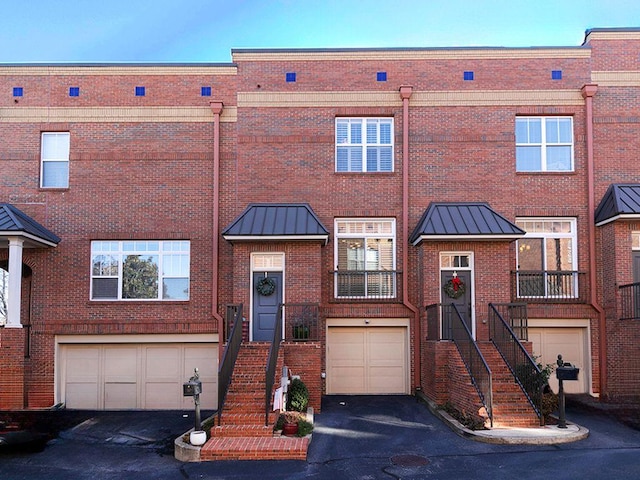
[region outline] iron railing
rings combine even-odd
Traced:
[[[586,288],[579,288],[579,284],[582,283],[585,276],[584,272],[572,271],[533,271],[519,270],[511,273],[512,277],[512,299],[525,300],[532,302],[551,303],[563,302],[578,303],[583,303],[587,300],[580,292],[586,292]]]
[[[453,312],[452,308],[452,304],[433,304],[426,307],[427,327],[427,331],[426,340],[452,340],[452,316]]]
[[[243,304],[226,305],[225,323],[227,327],[231,324],[231,328],[223,354],[221,363],[218,372],[218,425],[221,425],[222,413],[228,390],[232,377],[234,368],[241,345],[242,341],[242,320]]]
[[[332,272],[334,279],[334,295],[336,299],[395,299],[398,295],[398,287],[397,283],[400,276],[398,271],[392,271],[384,270],[380,271],[368,270],[342,270]]]
[[[527,398],[540,420],[540,424],[544,425],[544,419],[542,413],[542,396],[545,380],[539,367],[524,347],[510,326],[494,305],[490,303],[488,315],[491,341],[495,346]]]
[[[619,288],[621,299],[620,320],[631,320],[640,318],[640,283],[632,283],[634,284],[621,285]]]
[[[275,380],[275,376],[279,352],[280,346],[282,339],[282,326],[283,304],[280,304],[277,312],[273,337],[269,352],[267,364],[265,370],[265,426],[269,426],[269,417],[271,397]]]
[[[302,342],[311,341],[318,341],[320,337],[319,333],[319,304],[315,303],[287,303],[282,306],[282,312],[284,316],[285,332],[285,340],[290,341]]]
[[[495,309],[507,323],[519,341],[528,341],[528,324],[527,303],[491,303],[489,307],[493,306]]]
[[[472,383],[476,389],[489,418],[491,426],[493,426],[492,393],[492,376],[491,371],[472,335],[471,331],[461,315],[456,305],[451,303],[451,328],[452,338],[460,354],[468,372],[471,378]]]

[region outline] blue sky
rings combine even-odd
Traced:
[[[346,47],[547,46],[578,46],[583,42],[585,29],[597,27],[640,27],[640,0],[540,0],[536,1],[504,0],[403,0],[118,0],[12,0],[0,17],[0,63],[47,62],[231,62],[231,48],[323,48]]]

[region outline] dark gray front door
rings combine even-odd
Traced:
[[[462,317],[472,334],[474,333],[472,325],[472,321],[471,298],[472,292],[471,271],[465,270],[457,271],[441,271],[442,299],[442,303],[445,305],[455,304]],[[455,291],[451,297],[444,288],[451,280],[453,284],[454,273],[457,274],[457,278],[464,284],[463,291],[465,292],[458,296]]]
[[[254,272],[252,285],[253,291],[253,312],[252,341],[273,341],[275,323],[279,304],[282,302],[282,272]],[[269,290],[268,286],[264,285],[260,288],[261,281],[266,278],[271,279],[276,286],[272,293],[268,294]],[[266,283],[263,280],[262,284]]]

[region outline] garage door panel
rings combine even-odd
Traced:
[[[562,355],[564,361],[569,362],[580,369],[578,381],[563,381],[563,388],[566,393],[588,393],[588,372],[586,366],[586,350],[585,346],[586,334],[586,328],[572,328],[550,327],[543,328],[531,327],[529,331],[529,339],[532,343],[534,356],[539,356],[538,361],[544,365],[549,364],[556,365],[558,353]],[[549,379],[549,384],[554,392],[558,392],[558,381],[554,372]]]
[[[327,334],[327,391],[331,394],[370,394],[407,393],[407,352],[406,343],[407,329],[403,327],[329,327]]]
[[[104,408],[107,410],[132,409],[138,408],[137,383],[124,383],[106,382],[104,389]]]
[[[104,350],[104,377],[106,382],[125,383],[135,383],[136,381],[138,354],[138,348],[129,346],[123,347],[108,346]]]
[[[100,408],[98,400],[98,395],[99,395],[97,382],[92,383],[67,383],[65,390],[65,407],[71,409],[86,409],[95,410]]]
[[[173,345],[174,346],[150,347],[145,347],[145,378],[147,382],[175,382],[176,378],[180,377],[182,363],[180,359],[183,352],[182,347]]]

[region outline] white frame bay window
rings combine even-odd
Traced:
[[[335,166],[336,172],[394,172],[394,131],[393,118],[353,118],[339,117],[335,121],[336,161]]]
[[[91,300],[188,300],[190,287],[190,242],[183,240],[157,241],[91,241]]]
[[[335,219],[335,226],[335,298],[396,298],[396,234],[395,219],[364,219]]]
[[[40,186],[43,188],[69,188],[69,166],[70,136],[69,132],[43,132],[41,136],[41,165]]]
[[[521,172],[570,172],[574,170],[574,153],[573,118],[564,116],[530,117],[518,116],[515,122],[516,152],[516,171]]]
[[[576,218],[518,218],[515,223],[526,232],[525,237],[517,240],[518,292],[518,298],[578,298],[577,243]]]

